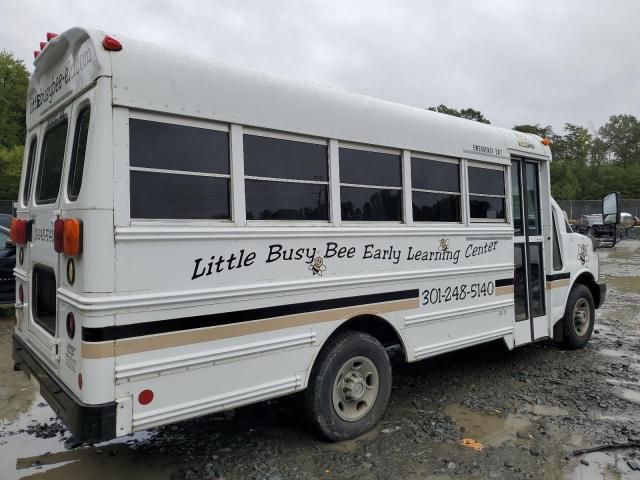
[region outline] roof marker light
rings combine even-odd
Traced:
[[[40,51],[35,51],[35,50],[33,51],[34,59],[37,58],[40,53]]]
[[[59,35],[57,33],[47,32],[46,37],[48,42],[54,38]]]
[[[541,140],[541,143],[546,146],[549,146],[551,144],[551,140],[547,138],[545,138]]]
[[[47,43],[45,42],[40,42],[40,49],[42,50],[46,47]]]
[[[103,39],[102,44],[104,49],[108,51],[118,51],[122,50],[122,45],[119,41],[114,38],[110,36],[106,35]]]

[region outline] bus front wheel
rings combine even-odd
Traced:
[[[584,347],[589,340],[592,334],[595,322],[595,311],[593,298],[591,292],[587,286],[580,284],[576,284],[572,290],[569,296],[563,320],[564,332],[563,339],[565,346],[571,349],[576,349]]]
[[[323,436],[332,441],[346,440],[362,434],[371,429],[380,419],[384,413],[391,391],[391,365],[387,354],[381,343],[374,337],[363,332],[347,331],[329,340],[320,353],[313,367],[305,395],[306,412],[311,422]]]

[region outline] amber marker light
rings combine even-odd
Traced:
[[[82,253],[82,222],[78,219],[64,219],[63,242],[63,249],[64,253],[70,256],[76,256]]]
[[[545,138],[541,140],[541,143],[546,146],[549,146],[551,143],[550,139]]]

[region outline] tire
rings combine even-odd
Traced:
[[[572,290],[569,296],[563,320],[563,342],[566,347],[572,349],[576,349],[583,348],[587,343],[591,337],[594,328],[595,320],[595,311],[593,298],[590,289],[582,284],[576,284]]]
[[[390,396],[392,375],[390,362],[384,347],[376,338],[362,332],[347,331],[332,337],[323,348],[313,366],[305,396],[305,412],[312,426],[322,435],[332,441],[348,440],[369,431],[383,416]]]

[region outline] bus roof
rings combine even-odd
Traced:
[[[27,106],[27,127],[31,127],[54,111],[55,107],[74,97],[90,86],[99,76],[112,77],[113,105],[142,110],[203,119],[338,140],[505,164],[509,162],[511,153],[550,160],[550,149],[542,144],[539,137],[409,106],[351,93],[315,83],[291,80],[170,50],[165,47],[117,35],[112,36],[122,43],[122,50],[108,53],[102,46],[104,32],[79,28],[73,28],[51,40],[35,61],[36,67],[29,86]]]

